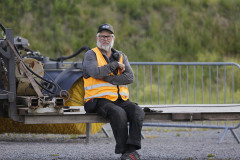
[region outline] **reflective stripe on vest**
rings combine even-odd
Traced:
[[[97,84],[90,86],[84,87],[84,90],[88,90],[101,87],[107,87],[105,86],[112,87],[117,87],[117,85],[113,85],[109,83],[100,83],[102,84]],[[127,88],[127,85],[120,85],[118,86]]]
[[[89,99],[101,97],[109,95],[113,95],[116,96],[119,94],[115,93],[109,92],[106,92],[99,94],[87,97],[87,99]],[[84,99],[86,100],[85,97]]]
[[[126,85],[119,85],[119,87],[116,86],[118,85],[114,85],[102,80],[90,77],[86,79],[84,78],[84,86],[85,94],[84,98],[85,102],[93,98],[105,98],[110,100],[113,101],[117,100],[118,96],[118,87],[119,89],[119,93],[121,97],[123,100],[127,100],[129,96],[128,86]],[[99,68],[101,66],[107,65],[107,63],[105,59],[99,49],[97,47],[93,49],[92,49],[96,55]],[[119,60],[119,62],[123,63],[123,56],[121,53],[121,56]],[[118,69],[118,74],[119,76],[120,72]],[[113,73],[109,74],[112,75],[113,75]]]

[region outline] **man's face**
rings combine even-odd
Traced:
[[[114,37],[110,32],[106,31],[103,31],[99,33],[97,37],[97,45],[99,48],[104,50],[108,52],[109,51],[110,51],[113,46],[114,42]]]

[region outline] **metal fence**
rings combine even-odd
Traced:
[[[236,104],[240,103],[240,91],[238,82],[240,77],[240,65],[236,63],[220,62],[130,62],[131,65],[134,71],[135,77],[135,82],[129,86],[130,96],[131,100],[136,102],[139,104],[156,104],[160,105],[173,104],[194,104],[191,106],[198,106],[195,104],[227,104]],[[144,126],[165,127],[197,128],[225,129],[219,140],[220,144],[229,129],[233,135],[240,144],[240,141],[234,130],[240,126],[240,121],[226,121],[206,122],[197,122],[165,123],[157,124],[145,123]]]

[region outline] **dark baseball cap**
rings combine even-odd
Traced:
[[[105,24],[100,25],[98,29],[98,32],[96,33],[98,33],[104,30],[110,31],[113,35],[114,33],[113,27],[109,24],[105,23]]]

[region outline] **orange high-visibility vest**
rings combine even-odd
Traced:
[[[128,86],[126,85],[114,85],[105,81],[98,79],[92,78],[94,77],[90,77],[88,78],[83,78],[84,80],[84,88],[85,92],[84,101],[86,102],[91,99],[94,98],[105,98],[112,101],[116,101],[118,98],[118,90],[122,99],[126,101],[129,97],[129,93]],[[96,55],[98,64],[98,68],[99,67],[106,65],[107,65],[107,63],[105,59],[99,49],[97,47],[92,49]],[[121,56],[119,60],[119,62],[123,63],[123,56],[121,53]],[[118,69],[118,74],[119,76],[120,72]],[[112,75],[113,75],[113,73],[109,74]]]

